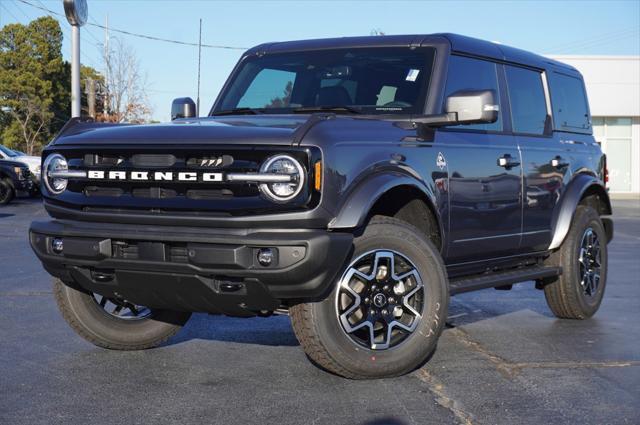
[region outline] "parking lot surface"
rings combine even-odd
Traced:
[[[557,321],[547,308],[544,297],[530,282],[515,286],[511,291],[486,290],[453,297],[447,325],[434,357],[421,369],[402,378],[372,381],[349,381],[321,371],[306,359],[293,334],[288,317],[240,319],[195,314],[185,328],[164,347],[141,352],[114,352],[95,347],[75,335],[58,314],[51,292],[51,281],[28,246],[27,231],[30,221],[47,217],[39,201],[22,199],[0,209],[0,424],[119,423],[322,424],[538,424],[543,423],[640,424],[640,203],[636,201],[615,201],[615,238],[609,247],[609,277],[603,305],[595,317],[585,321]]]

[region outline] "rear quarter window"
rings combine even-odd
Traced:
[[[580,78],[556,72],[550,73],[550,80],[551,100],[555,125],[556,129],[562,131],[577,132],[591,134],[591,125],[587,99],[583,82]]]

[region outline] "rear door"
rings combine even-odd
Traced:
[[[447,263],[458,263],[510,255],[518,248],[521,236],[522,202],[522,180],[519,151],[501,110],[497,123],[488,124],[457,126],[439,130],[436,134],[437,146],[443,149],[442,158],[446,164],[449,175],[449,239],[447,257]],[[477,90],[494,89],[502,106],[505,98],[504,87],[501,87],[499,75],[502,71],[502,65],[481,59],[461,56],[450,56],[445,97],[461,90]]]
[[[547,249],[551,241],[551,230],[553,213],[570,173],[573,158],[571,154],[572,145],[563,144],[557,134],[552,132],[551,105],[545,72],[538,70],[505,65],[505,73],[511,109],[512,128],[520,148],[523,161],[524,183],[523,222],[523,233],[521,247],[522,251],[535,251]]]

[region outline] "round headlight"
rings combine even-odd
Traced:
[[[270,199],[277,202],[286,202],[296,197],[300,192],[304,186],[305,176],[304,168],[297,160],[290,156],[286,155],[277,155],[267,159],[263,164],[260,170],[261,173],[270,173],[284,175],[291,175],[291,181],[285,182],[264,183],[259,185],[260,191]]]
[[[53,172],[68,171],[68,164],[65,158],[59,154],[53,154],[47,157],[43,165],[43,180],[49,192],[55,195],[62,193],[66,189],[68,180],[60,178],[55,178],[50,176]]]

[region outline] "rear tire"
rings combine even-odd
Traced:
[[[433,353],[445,323],[449,298],[447,277],[439,251],[418,229],[398,219],[387,217],[374,217],[361,236],[354,239],[354,251],[331,295],[321,302],[309,302],[296,305],[290,308],[291,321],[295,334],[308,357],[319,366],[333,373],[352,379],[366,379],[399,376],[410,372],[422,365]],[[371,322],[371,327],[362,324]]]
[[[54,296],[62,316],[75,332],[86,340],[97,346],[109,349],[120,350],[141,350],[156,347],[167,340],[178,332],[190,317],[192,313],[177,312],[162,310],[151,310],[149,315],[139,319],[129,320],[117,317],[107,312],[97,301],[93,294],[67,285],[56,278],[53,289]]]
[[[11,183],[8,179],[0,179],[0,205],[8,205],[15,196],[15,192]]]
[[[553,282],[544,287],[545,298],[550,309],[556,317],[570,319],[585,319],[594,315],[599,308],[605,291],[607,274],[607,240],[605,230],[598,214],[591,206],[579,205],[574,216],[571,227],[562,245],[548,260],[548,264],[562,267],[563,273]]]

